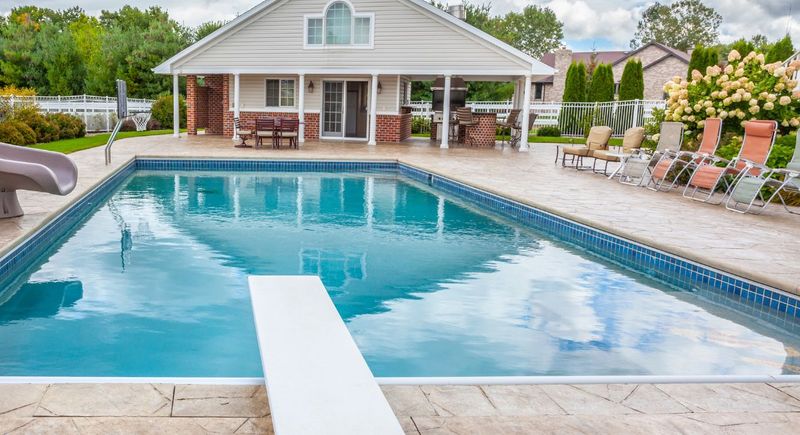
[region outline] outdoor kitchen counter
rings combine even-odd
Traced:
[[[472,146],[481,147],[494,147],[496,139],[496,127],[497,113],[473,112],[473,117],[478,123],[470,128],[470,132],[473,139]],[[437,132],[442,123],[432,122],[431,127],[431,139],[438,139],[440,137]],[[458,132],[458,143],[464,143],[464,140],[466,132],[466,128],[460,128]]]

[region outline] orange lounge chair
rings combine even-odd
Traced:
[[[745,122],[745,133],[741,148],[738,156],[729,161],[718,157],[706,160],[699,165],[688,182],[683,192],[683,196],[694,200],[716,204],[721,203],[730,192],[740,178],[748,174],[756,175],[760,173],[770,154],[774,144],[777,130],[777,122],[773,121],[760,120]],[[712,201],[715,191],[721,183],[725,188],[725,192],[718,201]],[[715,165],[719,162],[727,163],[723,168]],[[734,179],[730,182],[725,178],[729,175],[733,175]]]
[[[653,170],[653,172],[647,184],[648,189],[656,191],[668,191],[675,187],[684,173],[688,171],[692,171],[706,161],[713,158],[720,141],[722,129],[722,120],[719,118],[707,118],[705,122],[701,144],[697,151],[681,151],[675,152],[671,151],[665,154],[659,161]],[[671,172],[680,168],[682,169],[673,178],[670,183],[667,179]],[[665,186],[666,182],[671,184]]]

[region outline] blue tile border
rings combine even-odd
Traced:
[[[278,160],[234,159],[172,159],[138,158],[124,166],[45,225],[13,250],[0,259],[0,281],[8,283],[8,278],[25,269],[72,227],[88,216],[89,211],[98,206],[129,176],[136,170],[258,171],[271,172],[351,172],[394,173],[428,185],[487,210],[587,250],[596,255],[679,288],[712,296],[718,303],[731,306],[755,316],[781,322],[800,320],[800,298],[796,296],[687,260],[570,220],[536,208],[453,180],[406,164],[393,161]]]

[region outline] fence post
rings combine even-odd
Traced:
[[[105,106],[106,111],[105,109],[106,114],[105,115],[106,127],[106,131],[110,131],[110,114],[109,97],[105,96],[106,105]]]
[[[88,119],[88,108],[86,94],[83,94],[83,106],[84,122],[86,126],[87,131],[89,130]]]
[[[10,95],[10,107],[13,112],[15,105],[15,97],[12,93],[12,95]]]
[[[638,125],[639,112],[640,100],[636,98],[633,108],[633,122],[632,127],[637,127]]]

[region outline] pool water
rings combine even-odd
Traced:
[[[800,372],[800,342],[792,325],[776,325],[750,316],[702,292],[681,291],[615,265],[582,250],[490,214],[418,183],[393,175],[226,172],[137,172],[126,181],[115,194],[17,282],[0,290],[0,375],[49,376],[94,376],[257,377],[262,375],[246,279],[251,274],[319,274],[375,376],[641,375],[794,374]]]

